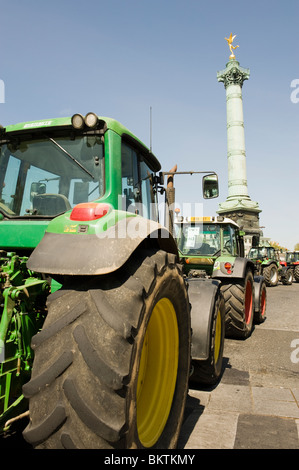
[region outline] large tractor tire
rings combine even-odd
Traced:
[[[225,330],[225,309],[224,300],[219,290],[215,299],[212,318],[210,328],[210,345],[209,356],[207,360],[192,360],[192,364],[193,372],[190,378],[190,383],[209,385],[213,385],[218,382],[221,375],[222,369],[224,344]]]
[[[277,265],[273,263],[263,269],[263,273],[262,273],[265,280],[267,286],[269,287],[273,287],[277,285],[279,280],[278,271]]]
[[[299,267],[297,264],[294,269],[294,273],[292,274],[294,274],[294,278],[296,282],[299,282]]]
[[[284,286],[285,285],[292,285],[293,279],[293,270],[291,269],[287,269],[281,276],[281,280]]]
[[[254,322],[258,324],[260,324],[264,322],[266,318],[267,293],[266,284],[263,278],[258,282],[254,282],[255,294],[255,303]]]
[[[26,440],[34,447],[50,449],[67,448],[113,448],[175,448],[182,423],[190,369],[191,339],[190,308],[184,280],[174,255],[159,251],[138,251],[120,270],[107,276],[95,279],[91,282],[66,287],[49,296],[49,311],[43,330],[32,339],[35,355],[31,381],[23,387],[23,392],[29,399],[30,423],[23,433]]]
[[[223,282],[221,288],[225,302],[225,336],[233,338],[247,338],[252,332],[254,312],[254,290],[253,275],[250,270],[247,272],[244,280],[240,279],[236,279],[234,283]]]

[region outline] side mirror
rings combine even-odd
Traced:
[[[41,194],[45,194],[46,192],[46,183],[34,182],[31,184],[30,191],[30,201],[32,202],[34,196]]]
[[[209,174],[204,176],[203,177],[202,185],[203,189],[203,196],[205,199],[209,199],[218,197],[219,195],[218,176],[215,174]]]

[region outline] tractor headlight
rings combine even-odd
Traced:
[[[98,117],[95,113],[91,113],[91,112],[87,114],[86,113],[85,119],[85,123],[89,128],[93,129],[97,127],[98,121]]]
[[[74,114],[71,119],[72,126],[76,129],[79,130],[83,129],[84,125],[85,125],[84,118],[81,114]]]

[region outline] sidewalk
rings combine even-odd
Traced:
[[[257,387],[248,385],[236,385],[221,382],[213,392],[206,391],[190,390],[186,407],[186,417],[178,448],[191,449],[299,449],[299,388],[290,389],[286,388]]]
[[[289,370],[287,374],[282,369],[277,372],[255,366],[251,371],[239,370],[233,367],[239,361],[232,358],[232,364],[227,364],[220,382],[214,389],[190,389],[186,406],[185,418],[178,446],[181,449],[299,449],[299,384],[298,375]],[[264,332],[261,332],[258,339],[259,343],[263,341]],[[260,348],[254,348],[257,357]],[[271,334],[268,330],[267,335]]]

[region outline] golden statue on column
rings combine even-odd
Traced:
[[[229,57],[229,59],[235,59],[235,55],[232,49],[235,49],[239,47],[238,45],[234,46],[233,47],[233,42],[236,36],[235,34],[233,37],[232,32],[229,37],[230,38],[225,38],[225,39],[228,43],[231,54]]]

